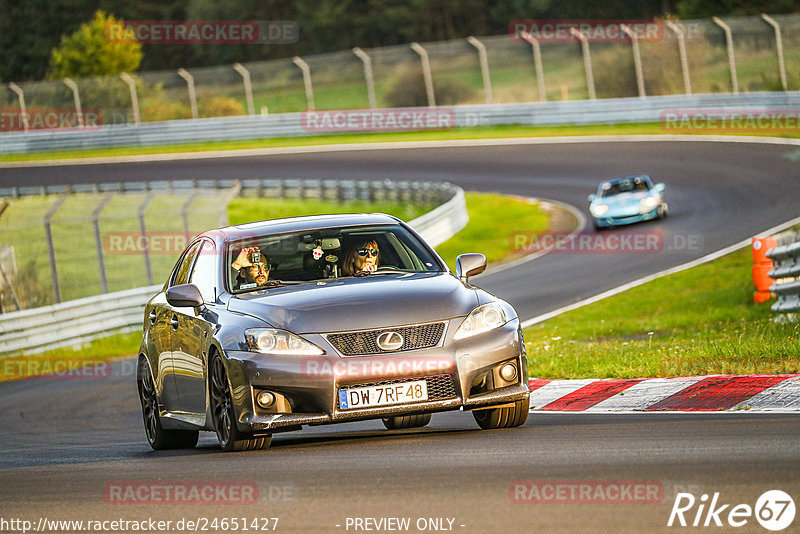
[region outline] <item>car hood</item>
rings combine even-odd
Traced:
[[[399,273],[384,275],[375,275],[359,278],[346,278],[275,288],[233,296],[228,303],[228,310],[259,318],[278,328],[301,334],[370,329],[441,320],[467,315],[478,303],[478,294],[449,273]]]

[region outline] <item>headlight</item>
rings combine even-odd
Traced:
[[[592,213],[596,216],[601,216],[607,212],[609,208],[608,205],[602,204],[597,204],[591,208]]]
[[[501,306],[497,302],[492,302],[480,306],[474,309],[461,324],[454,335],[455,340],[466,338],[492,330],[504,325],[507,321]]]
[[[653,208],[657,206],[658,204],[658,200],[656,197],[650,196],[641,200],[641,205],[646,208]]]
[[[246,330],[245,335],[249,349],[258,352],[267,354],[286,355],[308,356],[323,355],[324,351],[320,348],[312,343],[290,332],[282,330],[265,328],[256,328]]]

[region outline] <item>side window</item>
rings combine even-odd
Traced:
[[[173,286],[188,283],[189,273],[200,246],[202,242],[197,242],[191,246],[184,255],[172,277],[170,286]]]
[[[194,266],[190,279],[190,283],[196,285],[200,291],[205,302],[214,303],[217,291],[216,288],[218,261],[219,259],[214,245],[211,241],[203,240],[203,244]]]

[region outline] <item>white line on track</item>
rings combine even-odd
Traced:
[[[747,143],[800,146],[800,139],[747,136],[663,135],[617,135],[542,137],[415,141],[397,142],[383,142],[260,148],[252,149],[240,149],[118,156],[78,158],[22,162],[1,162],[0,167],[30,167],[84,165],[119,163],[191,160],[277,155],[356,151],[440,148],[479,147],[514,145],[534,145],[621,142],[704,142]]]

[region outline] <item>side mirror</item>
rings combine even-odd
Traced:
[[[198,288],[193,284],[181,284],[169,288],[166,293],[166,300],[171,306],[178,307],[188,307],[197,308],[203,305],[203,298]]]
[[[666,187],[665,184],[661,183],[657,183],[656,185],[655,183],[654,189],[658,192],[664,192]]]
[[[587,196],[589,202],[593,202],[596,198],[596,196],[595,194],[591,194]]]
[[[466,282],[470,276],[474,276],[483,273],[487,266],[487,262],[486,257],[482,254],[474,253],[465,254],[459,255],[456,260],[456,276],[463,281]]]

